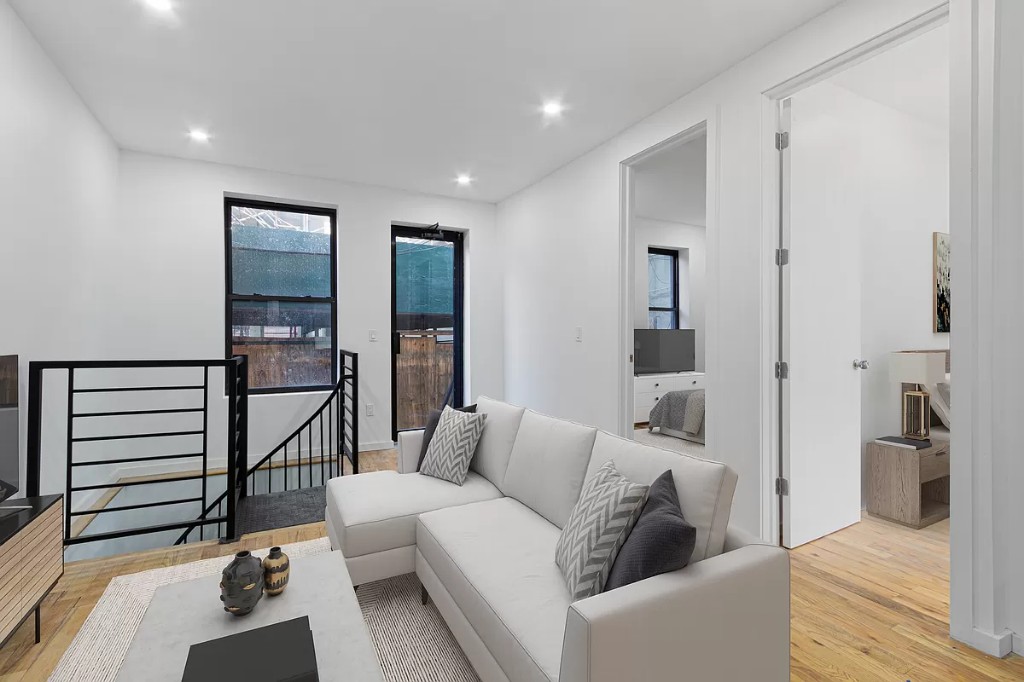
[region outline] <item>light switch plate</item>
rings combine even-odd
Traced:
[[[377,342],[378,340],[377,330],[372,329],[370,330],[369,331],[369,341],[372,342]]]
[[[583,327],[577,326],[575,330],[575,338],[576,342],[583,342]]]
[[[368,402],[365,406],[366,417],[370,417],[374,416],[375,405]]]

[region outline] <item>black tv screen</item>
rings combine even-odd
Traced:
[[[634,329],[634,374],[647,374],[695,371],[695,329]]]
[[[18,356],[1,356],[0,361],[0,502],[18,492],[20,475],[19,458],[18,364]]]

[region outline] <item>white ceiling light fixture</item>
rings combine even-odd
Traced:
[[[146,5],[153,10],[164,13],[171,12],[174,8],[173,0],[144,0]]]
[[[467,174],[461,174],[456,177],[456,182],[459,186],[466,187],[470,186],[473,182],[473,178]]]
[[[563,103],[557,100],[551,100],[544,102],[541,110],[544,116],[549,119],[560,118],[566,109]]]
[[[195,142],[204,143],[208,143],[210,140],[210,134],[204,130],[198,129],[189,129],[188,135],[191,140]]]

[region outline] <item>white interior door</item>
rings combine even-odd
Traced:
[[[789,246],[789,264],[783,267],[781,336],[789,377],[783,381],[781,471],[788,484],[788,494],[782,497],[782,545],[793,548],[860,521],[861,506],[861,370],[853,366],[861,351],[861,254],[857,204],[860,148],[855,131],[828,113],[833,101],[824,83],[804,90],[788,102],[789,143],[783,158],[783,243]]]

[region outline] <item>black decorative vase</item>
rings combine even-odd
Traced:
[[[264,594],[264,571],[261,560],[247,551],[237,553],[232,561],[223,571],[220,585],[221,589],[221,600],[224,605],[224,610],[236,616],[241,616],[250,614]]]

